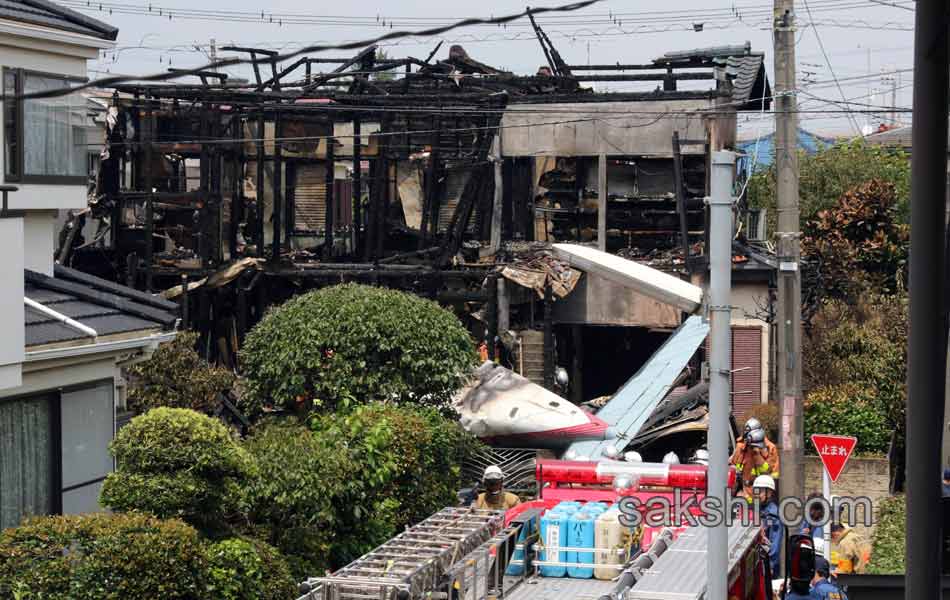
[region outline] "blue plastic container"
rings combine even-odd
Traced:
[[[541,541],[545,548],[540,554],[541,561],[565,562],[565,552],[556,550],[567,545],[569,516],[552,508],[541,517]],[[564,577],[566,573],[566,566],[541,566],[539,570],[542,577]]]
[[[590,564],[594,563],[595,517],[590,512],[580,511],[571,516],[568,527],[568,533],[567,546],[578,548],[590,548],[591,552],[568,551],[565,562],[572,563],[585,563]],[[569,566],[567,570],[568,576],[575,578],[593,578],[593,568]]]
[[[506,575],[519,576],[523,574],[525,569],[524,560],[525,557],[524,550],[516,548],[506,571]],[[525,523],[522,528],[517,539],[517,544],[524,544],[526,539],[536,531],[538,525],[537,518],[532,518]]]

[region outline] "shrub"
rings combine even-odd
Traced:
[[[285,561],[276,549],[260,541],[240,538],[232,538],[210,545],[207,550],[208,572],[208,589],[210,596],[218,600],[288,600],[294,597],[296,590],[296,584]]]
[[[444,407],[477,360],[472,339],[456,317],[433,302],[403,292],[353,284],[345,284],[322,289],[299,296],[270,311],[248,335],[241,353],[241,363],[248,382],[247,394],[253,398],[262,398],[284,407],[316,408],[329,411],[352,404],[381,400],[417,403]]]
[[[47,517],[30,520],[23,525],[0,532],[0,598],[13,597],[14,589],[25,598],[51,600],[125,600],[131,598],[152,598],[193,600],[205,598],[205,558],[202,543],[195,529],[178,520],[163,521],[153,517],[139,514],[102,514],[89,516]]]
[[[779,413],[777,405],[765,403],[767,404],[757,404],[750,408],[742,417],[742,421],[738,424],[741,428],[748,419],[755,418],[761,422],[770,440],[777,440],[779,431]]]
[[[339,439],[321,438],[302,425],[270,422],[261,425],[243,444],[256,463],[256,476],[249,479],[242,489],[251,527],[250,533],[273,544],[285,554],[297,579],[323,572],[331,566],[332,545],[336,539],[336,531],[342,531],[336,513],[347,508],[340,503],[348,483],[364,479]]]
[[[234,490],[238,483],[250,474],[252,466],[245,451],[234,441],[226,427],[215,419],[188,409],[158,408],[135,418],[121,430],[111,444],[110,449],[117,461],[117,471],[109,475],[103,484],[101,502],[110,508],[121,511],[138,510],[148,512],[160,517],[179,517],[203,529],[216,527],[223,521],[226,513],[234,508]]]
[[[867,568],[867,573],[881,575],[897,574],[901,575],[905,573],[906,527],[906,501],[904,496],[895,496],[884,500],[879,504],[879,516],[872,538],[872,549],[871,558]]]
[[[812,434],[830,433],[858,437],[858,443],[855,450],[859,452],[886,453],[892,431],[891,427],[879,409],[871,391],[863,383],[859,384],[845,384],[814,389],[806,397],[804,408],[804,433],[807,451],[815,452],[809,440]]]
[[[195,350],[198,334],[188,331],[177,332],[174,340],[159,347],[150,359],[129,368],[130,382],[128,393],[128,407],[138,415],[150,409],[160,407],[188,408],[211,415],[218,406],[217,393],[231,389],[235,382],[235,376],[232,372],[212,365],[203,360]]]

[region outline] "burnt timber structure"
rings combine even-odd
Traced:
[[[764,111],[771,99],[762,56],[747,45],[669,53],[646,64],[568,65],[539,33],[548,63],[532,76],[515,75],[473,60],[460,46],[452,46],[445,60],[433,60],[441,44],[426,59],[381,57],[373,46],[347,58],[303,57],[290,65],[278,65],[269,50],[228,47],[256,58],[253,82],[232,82],[221,73],[199,72],[200,84],[126,84],[115,88],[97,185],[89,208],[99,227],[93,244],[67,234],[56,256],[72,266],[152,292],[179,286],[184,324],[202,332],[206,355],[230,365],[242,337],[268,306],[301,291],[346,280],[403,288],[448,304],[482,308],[486,336],[493,340],[498,327],[497,266],[513,260],[512,242],[592,241],[600,209],[596,174],[600,157],[608,159],[607,248],[639,255],[678,248],[688,269],[691,249],[704,241],[709,152],[734,146],[737,111]],[[657,87],[647,91],[595,92],[587,84],[623,82]]]

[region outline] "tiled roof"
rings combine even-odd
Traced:
[[[104,336],[142,331],[171,329],[176,322],[175,304],[123,286],[57,265],[54,278],[28,270],[24,272],[25,280],[24,296],[95,330],[99,336]],[[36,309],[25,306],[25,347],[71,342],[88,338],[85,334]]]
[[[115,40],[119,30],[112,26],[77,12],[45,0],[0,0],[0,19],[12,20],[90,36],[106,40]]]

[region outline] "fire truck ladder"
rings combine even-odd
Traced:
[[[503,527],[503,512],[450,506],[438,512],[354,561],[331,576],[308,579],[302,586],[308,592],[297,600],[407,600],[428,597],[439,587],[451,566],[485,544]]]

